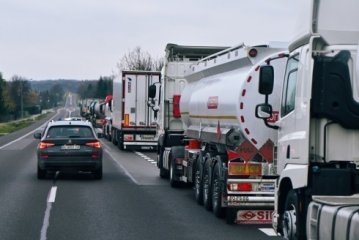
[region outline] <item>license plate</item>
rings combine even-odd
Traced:
[[[80,149],[80,146],[78,145],[63,145],[61,148],[61,149],[66,150],[76,150]]]
[[[271,224],[272,222],[272,215],[273,211],[269,210],[239,210],[237,213],[237,223],[246,224]]]
[[[140,138],[143,140],[153,140],[155,136],[153,135],[140,135]]]

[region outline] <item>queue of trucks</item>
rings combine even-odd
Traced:
[[[211,47],[168,44],[165,49],[165,61],[161,72],[149,71],[121,71],[119,77],[114,80],[113,95],[100,102],[97,109],[95,103],[87,105],[94,109],[95,117],[101,115],[104,135],[121,149],[148,149],[157,151],[157,164],[160,178],[168,178],[171,186],[176,187],[188,185],[193,187],[195,200],[218,217],[224,217],[228,223],[272,223],[275,231],[287,239],[359,239],[359,126],[359,20],[356,11],[359,7],[359,2],[355,0],[340,2],[333,0],[306,0],[310,18],[306,31],[288,45],[274,42],[262,45],[249,46],[242,43],[234,47]]]

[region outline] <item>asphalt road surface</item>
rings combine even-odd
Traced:
[[[207,240],[216,239],[274,239],[272,230],[270,225],[227,225],[223,219],[219,219],[195,202],[193,190],[188,188],[172,189],[167,181],[160,178],[155,163],[155,154],[151,152],[137,152],[121,151],[109,141],[103,139],[104,153],[103,166],[104,174],[102,180],[96,180],[88,173],[74,174],[65,174],[61,173],[48,176],[46,180],[38,180],[36,176],[36,148],[38,141],[32,137],[34,131],[41,129],[48,120],[76,114],[76,108],[70,104],[71,108],[61,109],[49,115],[48,118],[18,132],[0,138],[0,240],[29,239],[64,239],[68,240],[105,239],[135,240],[140,239],[181,239],[203,239]]]

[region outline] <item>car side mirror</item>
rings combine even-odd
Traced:
[[[41,132],[35,132],[37,133],[33,133],[35,134],[33,135],[35,139],[41,139],[41,134],[42,136]]]
[[[259,80],[259,93],[265,95],[269,95],[272,93],[274,84],[274,71],[273,66],[269,65],[265,65],[260,67]]]

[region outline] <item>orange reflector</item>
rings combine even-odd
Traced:
[[[124,124],[125,126],[129,126],[129,114],[124,114]]]
[[[237,163],[229,162],[228,165],[228,174],[231,175],[253,176],[261,176],[262,174],[261,164],[255,163]]]

